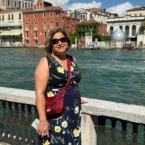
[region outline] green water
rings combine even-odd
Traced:
[[[76,57],[79,66],[82,74],[82,79],[79,85],[80,90],[82,96],[92,98],[107,100],[132,104],[145,105],[145,50],[134,50],[130,51],[112,50],[72,50],[68,53]],[[33,90],[34,90],[34,81],[33,76],[35,68],[40,58],[44,55],[44,51],[42,49],[30,48],[0,48],[0,86]]]

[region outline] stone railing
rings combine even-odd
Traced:
[[[95,99],[83,98],[89,103],[82,105],[82,120],[81,124],[82,136],[82,145],[145,145],[145,125],[144,127],[145,121],[145,106],[130,105],[126,104],[100,100]],[[31,126],[32,121],[36,118],[35,101],[35,96],[34,91],[25,90],[0,87],[0,142],[4,142],[13,145],[29,144],[34,144],[37,142],[36,138],[36,132]]]

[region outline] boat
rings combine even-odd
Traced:
[[[122,48],[122,50],[130,50],[134,49],[134,46],[131,44],[124,44]]]

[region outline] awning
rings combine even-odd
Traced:
[[[21,32],[23,31],[17,30],[12,30],[10,31],[2,31],[0,34],[0,36],[18,36],[23,33]]]

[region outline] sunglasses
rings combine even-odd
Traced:
[[[52,44],[57,44],[60,40],[60,42],[65,43],[67,41],[66,38],[67,37],[63,37],[59,39],[52,39]]]

